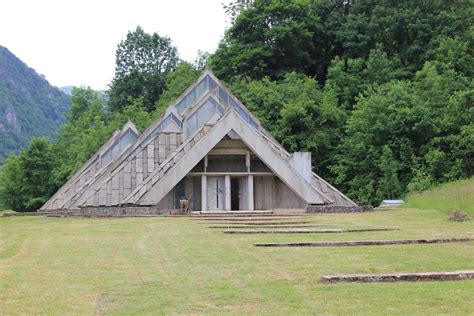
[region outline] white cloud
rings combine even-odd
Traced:
[[[191,61],[196,57],[198,49],[211,52],[215,50],[228,25],[222,3],[230,0],[171,0],[167,1],[139,0],[85,0],[81,1],[53,0],[2,0],[0,12],[0,45],[5,46],[28,65],[45,76],[50,83],[57,86],[74,85],[87,85],[97,89],[104,89],[113,77],[114,71],[116,46],[129,30],[134,30],[138,24],[148,33],[157,32],[161,35],[169,36],[178,48],[181,58]]]

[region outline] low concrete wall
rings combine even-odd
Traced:
[[[156,206],[102,206],[100,207],[86,207],[72,210],[66,209],[50,211],[42,211],[38,212],[38,215],[67,215],[90,216],[127,216],[150,215],[170,215],[172,211],[178,213],[179,210],[169,209],[160,209]],[[372,206],[363,206],[351,207],[335,206],[313,205],[309,205],[304,209],[274,209],[268,210],[275,215],[302,215],[306,213],[344,213],[367,212],[374,210]],[[224,211],[218,214],[222,217]]]
[[[27,216],[38,216],[43,214],[36,212],[18,212],[16,213],[8,213],[0,214],[0,217],[10,217]]]
[[[178,210],[168,210],[158,209],[152,206],[150,207],[139,207],[134,206],[130,207],[89,207],[80,209],[78,215],[87,216],[123,216],[146,215],[170,215],[171,212],[178,212]]]
[[[320,205],[308,205],[306,209],[307,214],[308,213],[349,213],[370,212],[375,210],[372,206],[360,206],[348,207],[342,206]]]
[[[47,215],[83,216],[102,217],[127,216],[145,216],[170,215],[172,211],[178,213],[178,210],[168,210],[158,209],[155,207],[138,207],[134,206],[130,207],[116,206],[109,207],[87,207],[78,209],[70,210],[58,210],[45,212],[41,212],[40,214]]]

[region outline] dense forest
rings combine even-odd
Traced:
[[[443,182],[464,178],[474,174],[474,23],[474,6],[470,0],[440,1],[345,1],[258,1],[238,0],[225,7],[232,21],[216,51],[212,54],[203,53],[192,63],[182,61],[171,40],[156,33],[148,34],[139,27],[129,32],[116,50],[116,71],[106,97],[89,89],[73,89],[72,104],[65,123],[54,141],[41,138],[33,140],[30,146],[18,154],[9,157],[0,173],[0,201],[4,206],[17,210],[35,210],[83,164],[110,136],[114,130],[130,119],[142,130],[194,81],[205,67],[209,67],[261,121],[264,126],[290,151],[304,150],[311,151],[315,171],[327,179],[354,200],[363,204],[378,204],[382,198],[402,197],[408,192],[419,191]]]
[[[65,115],[69,108],[70,102],[70,97],[51,85],[40,75],[30,68],[4,47],[0,46],[0,165],[4,162],[9,152],[17,152],[22,148],[26,147],[34,136],[52,137],[65,122]]]

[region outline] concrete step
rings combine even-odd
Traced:
[[[236,217],[243,216],[247,217],[258,216],[272,216],[274,215],[272,211],[263,210],[261,211],[247,211],[243,210],[241,211],[207,211],[191,212],[191,216],[194,217],[208,217],[231,216],[229,217],[236,216]]]

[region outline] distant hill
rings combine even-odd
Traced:
[[[68,95],[72,95],[72,91],[74,87],[75,86],[66,86],[62,87],[59,87],[59,91],[60,90],[64,93]]]
[[[17,151],[28,144],[31,138],[37,136],[51,137],[65,121],[65,114],[68,110],[72,99],[57,88],[50,85],[46,79],[20,60],[5,47],[0,46],[0,165],[11,151]]]
[[[59,91],[60,90],[64,93],[68,95],[72,96],[73,90],[75,88],[77,88],[77,86],[62,86],[64,87],[59,87]],[[107,97],[106,90],[93,90],[95,91],[101,94],[101,95]],[[82,87],[88,87],[84,85],[83,85]]]

